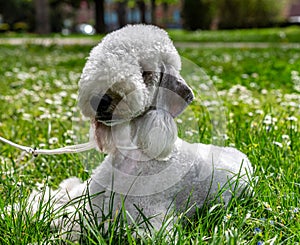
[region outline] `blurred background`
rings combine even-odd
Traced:
[[[74,33],[80,33],[91,35],[98,33],[105,33],[119,28],[127,24],[138,23],[151,23],[164,28],[171,28],[193,30],[252,28],[282,26],[300,24],[300,0],[189,0],[78,0],[0,0],[0,33],[15,32],[26,32],[42,34],[57,33],[61,33],[67,35]]]

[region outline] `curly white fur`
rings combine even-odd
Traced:
[[[237,175],[241,176],[237,184],[237,189],[244,188],[247,184],[246,174],[252,174],[252,167],[246,156],[238,150],[232,148],[201,144],[190,144],[178,138],[176,125],[173,117],[182,111],[190,102],[193,95],[191,91],[179,74],[181,67],[180,58],[166,32],[156,27],[141,25],[135,25],[123,28],[106,36],[99,45],[93,49],[83,71],[79,85],[79,105],[84,115],[91,118],[91,129],[93,137],[100,151],[108,153],[105,159],[94,171],[90,179],[82,184],[76,177],[65,180],[60,186],[59,190],[50,192],[53,197],[52,202],[56,208],[60,208],[70,201],[82,195],[87,192],[91,195],[95,195],[91,200],[91,205],[84,206],[88,210],[93,209],[94,213],[98,213],[100,223],[102,213],[108,212],[111,193],[116,193],[113,203],[113,210],[119,209],[122,203],[122,197],[126,196],[125,207],[132,217],[136,218],[139,214],[135,206],[139,207],[146,216],[155,216],[152,220],[155,229],[159,229],[166,214],[170,208],[174,210],[184,210],[189,199],[189,205],[201,207],[206,200],[212,198],[218,192],[219,188],[224,186],[228,189],[222,195],[226,203],[231,197],[230,184],[238,179]],[[116,115],[107,121],[101,119],[101,108],[107,110]],[[37,204],[41,198],[41,194],[33,193],[30,199],[36,204],[33,208],[33,212],[37,210]],[[93,105],[98,96],[101,107]],[[55,225],[63,223],[61,218],[55,221]],[[43,203],[49,200],[51,196],[44,196]],[[101,95],[107,98],[101,103]],[[75,225],[73,230],[80,230]],[[119,102],[114,104],[115,100]]]
[[[128,90],[137,91],[128,102],[133,108],[136,104],[137,113],[144,111],[147,104],[151,103],[151,91],[148,90],[144,84],[142,75],[143,71],[160,71],[160,64],[171,65],[177,70],[180,70],[181,66],[180,58],[176,50],[166,32],[154,26],[134,25],[125,27],[122,31],[116,31],[106,36],[99,45],[94,48],[91,52],[88,60],[84,68],[79,85],[79,106],[83,114],[88,117],[94,117],[94,112],[90,105],[90,99],[93,94],[98,93],[104,93],[109,89],[114,89],[122,96],[128,92]]]

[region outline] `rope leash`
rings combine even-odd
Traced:
[[[1,141],[9,145],[22,151],[24,151],[36,157],[37,156],[41,154],[48,155],[62,154],[69,153],[78,153],[90,150],[95,148],[95,142],[92,141],[85,143],[69,146],[64,147],[51,150],[47,149],[37,149],[21,145],[15,143],[0,136],[0,141]]]

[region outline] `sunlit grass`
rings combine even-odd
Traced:
[[[273,28],[247,29],[225,30],[211,31],[205,30],[201,30],[193,32],[182,30],[170,30],[169,33],[173,40],[177,41],[200,42],[275,42],[273,43],[300,42],[300,30],[299,26],[291,26],[284,28]]]
[[[193,142],[211,143],[213,137],[223,137],[225,145],[236,147],[248,155],[256,170],[252,185],[254,192],[251,196],[234,197],[226,208],[216,202],[202,209],[191,219],[180,219],[175,222],[171,233],[163,230],[146,235],[139,233],[135,225],[129,225],[122,210],[115,218],[111,217],[110,228],[105,231],[101,225],[91,222],[85,223],[82,241],[88,244],[108,243],[113,244],[176,244],[234,244],[238,243],[251,244],[268,244],[273,241],[277,244],[294,244],[300,241],[299,231],[300,181],[299,173],[300,157],[299,125],[300,99],[300,61],[299,50],[275,48],[263,49],[187,49],[179,49],[180,54],[202,67],[208,78],[192,76],[186,81],[199,91],[199,85],[212,81],[225,117],[226,131],[219,135],[213,131],[211,119],[213,111],[216,107],[211,98],[201,97],[201,91],[185,116],[177,121],[181,137]],[[77,93],[77,82],[91,46],[53,46],[47,47],[30,45],[22,46],[0,46],[0,135],[21,144],[42,148],[52,148],[85,141],[88,133],[88,122],[83,120],[76,105]],[[37,183],[48,184],[54,188],[64,179],[70,176],[77,176],[82,179],[87,179],[93,169],[104,157],[94,151],[86,154],[30,157],[0,142],[0,189],[1,193],[0,204],[0,244],[43,244],[48,240],[58,244],[59,238],[57,232],[50,229],[51,213],[47,214],[43,220],[28,215],[25,211],[27,198],[32,189],[38,187]],[[15,203],[20,203],[20,211],[14,210],[9,213],[5,208]]]

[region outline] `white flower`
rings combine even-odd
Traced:
[[[40,107],[42,106],[38,107],[38,111],[39,110],[43,112],[47,111],[48,110],[44,107]]]
[[[248,79],[249,77],[249,75],[247,74],[243,74],[240,76],[244,79]]]
[[[61,87],[63,83],[62,82],[62,81],[56,79],[55,78],[54,83],[57,87]]]
[[[51,105],[53,104],[53,101],[50,99],[45,99],[45,103]]]
[[[31,115],[27,113],[23,113],[23,115],[22,115],[24,120],[31,121]]]
[[[40,182],[36,183],[36,187],[38,190],[42,190],[45,186],[45,183],[38,183]]]
[[[48,140],[49,144],[52,144],[50,145],[58,143],[58,138],[54,137],[53,137]]]
[[[222,138],[225,140],[228,140],[229,138],[227,134],[222,134],[221,137]]]
[[[68,111],[64,114],[68,117],[72,117],[73,115],[73,113],[69,111]]]
[[[69,135],[73,135],[74,133],[74,131],[72,130],[68,130],[65,132]]]
[[[263,113],[263,111],[259,109],[258,109],[254,112],[257,114],[262,115]]]
[[[32,85],[32,89],[36,91],[39,91],[43,88],[41,86],[37,85],[33,84],[35,85]]]
[[[191,131],[185,131],[185,134],[189,136],[193,136],[193,132]]]
[[[248,212],[245,217],[245,219],[249,219],[251,217],[251,213],[249,212]]]
[[[46,113],[39,116],[39,118],[43,120],[44,119],[50,119],[51,117],[52,116],[48,113]]]
[[[177,121],[177,123],[181,124],[183,121],[180,119],[175,120]]]
[[[44,143],[40,143],[39,146],[41,148],[45,147],[47,145]]]
[[[70,97],[75,100],[77,100],[78,96],[78,95],[73,93],[73,95],[72,93]]]
[[[72,144],[72,140],[70,139],[68,139],[64,142],[67,144]]]
[[[264,119],[263,123],[267,125],[275,124],[277,122],[277,118],[273,117],[270,115],[266,115]]]
[[[278,34],[281,39],[287,38],[286,37],[286,33],[282,31],[281,30]]]
[[[289,121],[293,121],[297,122],[298,120],[296,117],[292,116],[290,117],[288,117],[287,120]]]
[[[80,118],[78,117],[71,117],[71,120],[74,122],[79,122],[80,120]]]
[[[276,145],[281,148],[283,147],[283,144],[279,142],[273,141],[273,144]]]
[[[225,222],[229,221],[232,216],[232,215],[230,212],[229,214],[227,214],[224,216],[224,220]]]
[[[292,70],[291,73],[292,76],[298,76],[299,74],[299,72],[295,70]]]
[[[270,205],[266,202],[263,202],[263,204],[266,209],[266,210],[271,211],[272,211],[272,209]]]
[[[62,97],[66,97],[67,96],[67,92],[65,91],[63,91],[58,94]]]
[[[290,138],[289,135],[284,134],[283,136],[282,134],[282,139],[287,140]]]

